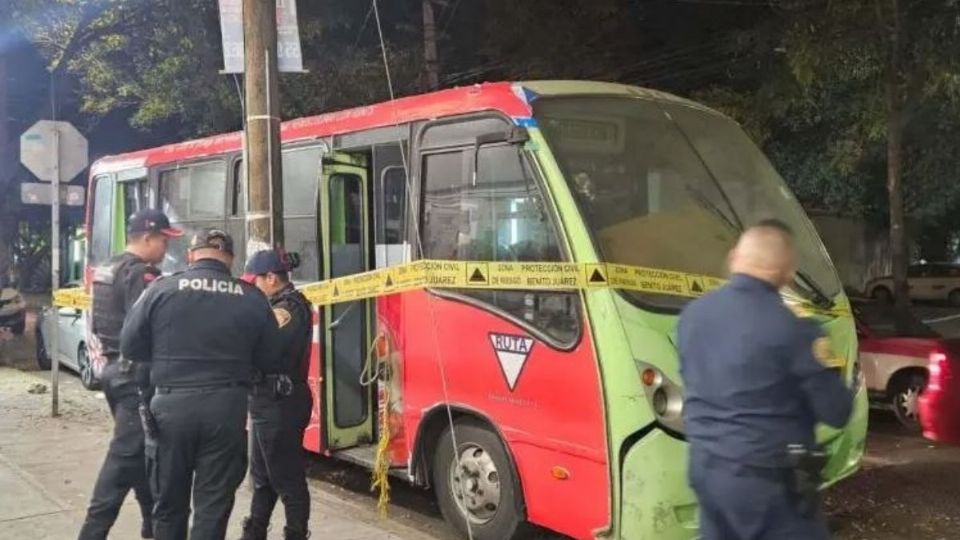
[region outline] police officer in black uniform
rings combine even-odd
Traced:
[[[278,250],[265,250],[254,254],[247,263],[243,279],[256,285],[269,299],[282,336],[283,350],[280,375],[259,377],[252,393],[250,411],[252,421],[251,446],[251,473],[254,489],[249,518],[245,519],[242,540],[266,540],[271,515],[278,499],[282,500],[286,514],[285,540],[305,540],[309,535],[308,528],[310,500],[305,477],[303,435],[311,415],[312,397],[307,384],[312,326],[312,312],[309,302],[290,282],[289,273],[293,267],[291,257]]]
[[[121,351],[126,358],[149,364],[150,377],[157,390],[148,410],[142,414],[147,431],[147,470],[156,501],[153,517],[157,540],[186,540],[193,494],[193,519],[190,540],[223,540],[236,491],[246,473],[247,442],[246,423],[249,391],[254,367],[264,374],[275,374],[281,357],[277,322],[265,297],[256,287],[232,277],[233,240],[222,230],[208,229],[195,236],[189,246],[187,271],[157,280],[132,308],[122,332]]]
[[[107,363],[101,377],[105,396],[115,423],[113,437],[97,481],[85,521],[79,535],[79,540],[104,540],[117,517],[127,493],[133,489],[142,509],[142,538],[152,538],[151,514],[153,502],[146,476],[144,461],[144,437],[138,414],[138,390],[131,364],[120,356],[120,336],[125,316],[147,286],[161,274],[155,265],[162,262],[166,252],[169,238],[181,237],[182,231],[171,226],[167,217],[160,210],[147,209],[134,213],[127,224],[127,243],[125,251],[96,269],[93,280],[93,310],[92,325]]]
[[[823,363],[830,357],[829,346],[815,322],[798,318],[783,302],[779,290],[793,281],[795,266],[792,232],[784,223],[770,220],[746,230],[730,255],[731,279],[728,285],[690,304],[680,318],[678,333],[682,375],[685,385],[684,425],[690,446],[689,478],[700,503],[701,538],[705,540],[828,540],[829,532],[819,506],[817,491],[824,459],[816,446],[814,427],[819,421],[839,428],[847,422],[852,406],[852,394],[840,377]]]

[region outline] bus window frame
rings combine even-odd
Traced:
[[[467,152],[471,157],[476,148],[472,141],[426,146],[422,145],[423,137],[427,130],[438,126],[491,118],[503,120],[505,130],[516,125],[509,117],[496,111],[488,111],[443,118],[419,124],[411,150],[414,158],[410,162],[409,191],[407,198],[409,203],[407,224],[408,236],[417,242],[411,249],[413,260],[425,259],[421,239],[416,237],[424,231],[425,219],[424,213],[425,197],[423,170],[424,158],[430,155],[454,152]],[[576,298],[577,333],[568,343],[557,339],[538,327],[492,304],[453,290],[426,288],[427,293],[437,297],[469,305],[485,311],[520,327],[553,349],[566,353],[577,348],[583,340],[586,317],[584,309],[585,304],[582,292],[572,292],[571,296]],[[519,147],[519,155],[541,197],[547,217],[553,229],[563,262],[572,262],[572,255],[567,238],[563,231],[558,210],[534,155],[524,147]],[[508,146],[509,142],[504,144],[494,146]],[[515,292],[538,292],[520,290]]]
[[[86,251],[86,264],[91,265],[100,265],[105,263],[113,256],[114,233],[115,229],[116,185],[115,174],[105,173],[93,176],[89,199],[90,208],[89,213],[89,247]],[[96,236],[97,218],[97,206],[99,202],[98,191],[101,181],[108,181],[111,186],[110,195],[110,203],[106,210],[108,225],[108,236],[105,256],[94,261],[96,250],[95,240]]]
[[[210,156],[168,164],[157,168],[157,207],[162,210],[164,183],[163,174],[190,167],[196,167],[218,162],[223,167],[225,175],[221,215],[216,218],[195,219],[194,215],[190,215],[176,223],[190,224],[200,222],[208,222],[221,221],[223,226],[229,217],[227,196],[230,188],[230,171],[227,167],[231,161],[228,154],[221,154]],[[171,223],[174,223],[172,216],[167,216],[171,218]]]

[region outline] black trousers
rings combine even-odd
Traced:
[[[140,505],[141,514],[145,522],[149,523],[153,504],[153,500],[147,479],[144,454],[144,437],[138,411],[139,399],[131,377],[125,373],[121,373],[117,362],[112,362],[105,368],[102,378],[105,396],[114,420],[114,430],[110,446],[101,468],[88,509],[86,518],[79,535],[79,540],[104,540],[115,522],[126,495],[132,489]]]
[[[789,469],[764,469],[741,464],[722,459],[692,448],[690,456],[690,481],[700,503],[700,537],[704,540],[829,540],[830,534],[823,514],[818,512],[813,515],[801,515],[797,498],[789,484]]]
[[[146,448],[148,476],[156,501],[153,517],[155,537],[159,540],[186,540],[192,499],[194,514],[189,536],[191,540],[223,540],[234,503],[235,492],[244,479],[247,463],[247,436],[246,431],[247,389],[242,387],[158,390],[151,402],[151,410],[155,416],[158,432],[156,440],[148,439]]]
[[[310,511],[310,498],[305,476],[305,459],[303,445],[303,433],[309,421],[311,401],[309,393],[301,396],[299,392],[292,396],[278,400],[267,397],[253,397],[251,403],[252,432],[251,437],[251,474],[254,490],[250,514],[252,520],[265,526],[269,524],[271,516],[278,499],[283,502],[287,528],[291,533],[307,534]]]

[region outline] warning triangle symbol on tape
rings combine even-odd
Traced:
[[[704,291],[703,287],[699,280],[694,279],[691,283],[691,292],[698,294],[702,294]]]
[[[385,287],[389,287],[393,286],[393,282],[390,275],[388,274],[384,285]]]
[[[337,287],[335,285],[332,294],[333,297],[339,296],[339,291]]]
[[[607,281],[602,272],[598,269],[594,269],[594,270],[589,279],[590,284],[595,284],[606,283]]]
[[[470,277],[469,280],[470,283],[478,283],[483,284],[487,283],[487,279],[481,271],[480,267],[476,267]]]

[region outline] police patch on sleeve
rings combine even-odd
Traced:
[[[829,367],[833,365],[833,350],[829,339],[825,337],[820,337],[813,341],[812,351],[815,358],[822,364]]]
[[[273,308],[273,312],[278,324],[278,328],[282,328],[286,325],[291,321],[292,317],[291,313],[286,309],[281,307]]]

